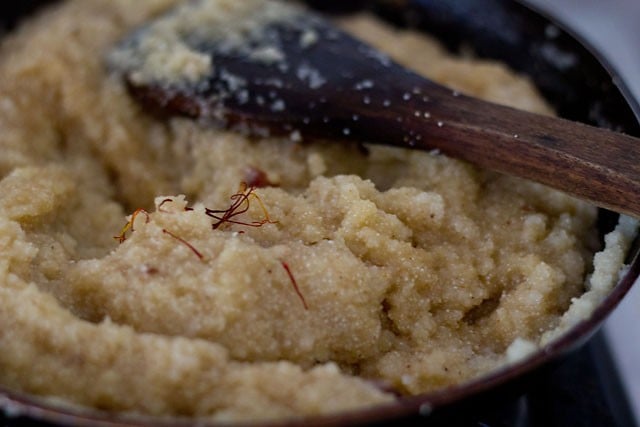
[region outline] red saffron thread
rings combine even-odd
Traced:
[[[229,223],[252,227],[260,227],[268,223],[277,223],[270,219],[267,209],[259,196],[255,192],[256,188],[247,186],[243,181],[238,192],[230,197],[232,201],[231,205],[226,210],[214,210],[206,208],[205,211],[206,215],[218,221],[212,224],[213,231],[219,228],[224,224]],[[251,203],[251,199],[255,199],[259,204],[265,218],[260,221],[245,222],[234,219],[238,216],[245,213],[250,209]]]
[[[167,203],[171,203],[175,201],[175,200],[171,198],[166,198],[168,199],[165,199],[159,204],[157,208],[158,212],[166,213],[170,213],[171,212],[163,208],[163,206]],[[194,210],[194,209],[189,207],[185,207],[184,210],[185,212],[189,212]]]
[[[298,285],[296,280],[290,269],[289,265],[285,262],[281,260],[281,265],[285,270],[293,286],[295,291],[300,299],[303,305],[305,310],[309,310],[309,308],[303,294],[301,292]]]
[[[163,207],[166,203],[170,203],[174,201],[172,198],[166,198],[158,205],[157,210],[160,212],[164,213],[168,213],[168,211],[163,209]]]
[[[191,250],[200,260],[204,260],[204,257],[201,252],[197,250],[194,246],[184,239],[169,231],[163,228],[162,232],[177,240]]]
[[[134,224],[136,219],[139,214],[144,214],[146,218],[145,223],[150,223],[150,217],[147,211],[142,208],[138,208],[140,209],[135,210],[131,216],[131,218],[126,224],[123,228],[118,236],[114,236],[114,239],[118,240],[120,244],[126,242],[126,235],[127,231],[134,232]]]

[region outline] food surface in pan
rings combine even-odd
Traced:
[[[294,138],[250,138],[187,119],[152,116],[131,99],[120,75],[108,66],[114,47],[135,28],[182,2],[175,0],[68,0],[35,18],[4,39],[0,56],[0,384],[10,389],[106,411],[225,420],[261,420],[316,415],[393,402],[399,394],[416,394],[460,384],[517,361],[591,313],[615,283],[635,224],[625,219],[607,238],[605,249],[597,255],[596,208],[537,184],[483,170],[439,154],[334,142],[307,143]],[[371,17],[359,14],[338,24],[422,74],[462,92],[544,114],[553,114],[529,81],[496,63],[449,55],[436,42],[419,33],[391,28]],[[214,64],[180,51],[196,75]],[[166,57],[155,66],[186,64]]]

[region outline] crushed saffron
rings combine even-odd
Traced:
[[[263,170],[253,166],[248,166],[245,171],[245,181],[249,187],[262,188],[275,185],[269,180],[267,174]]]

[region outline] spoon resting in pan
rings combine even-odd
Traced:
[[[618,212],[640,217],[640,143],[640,139],[562,119],[537,115],[475,99],[450,90],[398,65],[380,52],[334,27],[329,21],[294,5],[272,1],[199,0],[188,2],[141,28],[120,44],[110,57],[111,65],[122,73],[132,95],[146,107],[165,114],[191,117],[220,126],[259,135],[289,135],[306,139],[340,139],[440,152],[489,169],[539,182]]]

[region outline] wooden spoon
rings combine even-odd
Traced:
[[[112,64],[123,73],[133,96],[146,106],[173,115],[182,115],[257,134],[286,134],[316,139],[339,139],[425,150],[436,150],[486,168],[543,183],[612,210],[640,218],[640,139],[561,119],[536,115],[461,95],[424,78],[391,61],[388,57],[336,28],[329,22],[309,12],[290,5],[275,2],[210,0],[189,3],[141,29],[122,43],[112,57]],[[172,57],[175,52],[183,52],[182,57]]]

